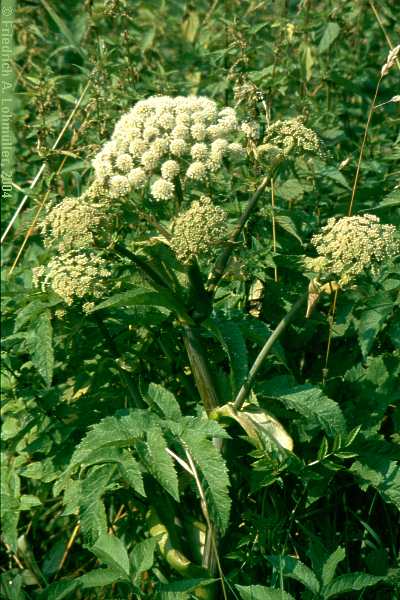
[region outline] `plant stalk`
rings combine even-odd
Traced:
[[[280,322],[268,339],[258,355],[251,368],[248,376],[238,393],[234,401],[234,406],[237,410],[241,409],[253,385],[256,375],[275,342],[280,336],[298,311],[306,302],[308,297],[308,291],[297,300],[290,310]]]

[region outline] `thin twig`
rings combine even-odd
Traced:
[[[328,365],[331,347],[331,344],[333,332],[334,318],[335,318],[337,301],[338,293],[338,287],[335,291],[333,300],[329,316],[329,330],[327,346],[326,350],[325,361],[323,371],[323,379],[322,383],[325,384],[326,379],[328,372]]]
[[[386,30],[378,12],[372,0],[369,0],[369,3],[378,23],[391,50],[393,50],[394,47],[392,42]],[[400,61],[397,59],[395,60],[398,69],[400,70]]]
[[[380,86],[382,80],[382,76],[381,74],[376,87],[375,93],[369,110],[367,121],[364,132],[363,140],[361,146],[358,160],[357,167],[352,189],[352,193],[348,211],[348,216],[351,216],[355,200],[355,196],[358,183],[361,165],[362,160],[370,123],[374,109]]]
[[[79,107],[82,102],[85,95],[90,85],[91,81],[89,79],[79,98],[74,107],[62,129],[56,140],[51,148],[52,152],[56,149],[65,132],[69,126]],[[1,237],[0,243],[2,244],[6,238],[9,232],[29,197],[27,193],[23,198],[10,221]],[[46,163],[43,163],[35,177],[29,187],[30,191],[34,188],[36,184],[39,180],[45,169]]]
[[[80,523],[78,523],[75,527],[69,539],[63,555],[57,569],[57,574],[62,569],[64,565],[70,550],[71,550],[73,544],[80,529]]]
[[[275,209],[275,191],[274,180],[275,179],[271,178],[271,198],[272,220],[272,235],[273,251],[276,255],[277,244],[276,239],[276,232]],[[278,280],[278,275],[277,268],[278,267],[274,266],[274,281],[277,282]]]
[[[240,410],[247,397],[250,392],[256,376],[265,359],[271,350],[273,345],[291,321],[297,312],[307,300],[308,296],[308,292],[298,299],[291,309],[280,322],[268,339],[255,360],[253,365],[246,380],[239,391],[234,401],[234,407],[238,410]]]

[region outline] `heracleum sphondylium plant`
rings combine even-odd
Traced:
[[[282,464],[295,458],[293,440],[276,418],[259,405],[252,388],[263,363],[290,320],[304,304],[307,293],[299,299],[273,332],[262,331],[267,340],[250,369],[243,370],[240,356],[244,356],[242,330],[234,320],[221,322],[216,310],[217,292],[231,258],[241,245],[242,233],[276,170],[295,155],[320,154],[319,138],[299,118],[274,123],[259,141],[254,123],[241,122],[233,108],[218,108],[214,100],[194,97],[154,97],[139,102],[119,120],[110,139],[93,159],[94,180],[79,198],[67,198],[49,211],[42,224],[46,245],[55,250],[52,259],[34,270],[35,283],[44,291],[51,290],[67,304],[81,306],[109,341],[104,315],[115,307],[156,306],[174,314],[197,390],[209,419],[183,415],[175,396],[159,385],[142,391],[123,369],[120,376],[130,392],[134,408],[94,424],[78,446],[69,465],[55,487],[56,494],[63,490],[69,514],[78,511],[84,540],[90,550],[109,565],[109,581],[129,581],[131,571],[119,539],[108,535],[102,497],[110,485],[123,481],[148,502],[147,524],[151,539],[171,568],[187,580],[191,579],[196,598],[216,597],[216,587],[206,580],[211,576],[220,578],[222,596],[229,597],[218,551],[221,538],[228,528],[231,502],[228,476],[223,454],[228,435],[222,425],[227,418],[236,420],[259,451]],[[345,286],[364,271],[376,275],[379,262],[394,255],[398,247],[392,226],[381,225],[376,217],[367,216],[329,222],[312,240],[319,256],[305,262],[324,292],[327,282]],[[248,138],[259,145],[257,170],[262,169],[262,178],[238,218],[228,206],[228,198],[221,193],[224,181],[241,177],[241,166],[251,159],[246,153]],[[316,420],[325,432],[345,434],[344,418],[336,404],[321,393],[300,390],[296,397],[297,410]],[[228,403],[216,384],[203,327],[222,341],[232,369]],[[190,518],[181,540],[176,533],[174,517],[177,503],[187,501],[195,493],[205,521],[201,524]],[[147,286],[121,289],[115,272],[129,263],[144,277]],[[142,229],[119,238],[119,222],[132,212],[148,223],[145,237]],[[290,405],[290,395],[278,390],[269,394]],[[353,244],[361,244],[365,252],[356,258]],[[91,584],[85,575],[76,581],[85,588]],[[198,540],[187,554],[187,538]],[[123,557],[116,571],[113,554]],[[146,251],[159,246],[165,249],[156,254]],[[314,584],[322,592],[324,584]],[[343,445],[351,444],[351,435]]]

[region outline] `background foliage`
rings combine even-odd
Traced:
[[[222,105],[234,105],[234,85],[239,82],[253,83],[255,92],[240,104],[242,113],[265,123],[263,101],[270,121],[302,115],[325,143],[325,156],[311,161],[302,156],[278,173],[275,183],[276,247],[272,242],[270,189],[264,193],[256,215],[250,219],[220,289],[211,315],[199,328],[222,405],[234,397],[267,336],[307,285],[299,258],[309,251],[310,237],[328,217],[347,214],[359,151],[372,97],[391,43],[399,43],[397,1],[252,1],[65,1],[36,0],[17,3],[15,65],[17,82],[15,104],[17,146],[14,181],[25,191],[44,160],[47,167],[4,249],[3,302],[2,555],[1,596],[10,600],[78,598],[186,598],[208,592],[224,597],[201,564],[198,552],[206,525],[196,484],[164,448],[184,458],[183,449],[189,449],[199,473],[213,520],[220,530],[219,555],[228,598],[331,598],[396,599],[400,589],[398,557],[400,490],[399,458],[400,272],[388,267],[377,282],[366,281],[339,296],[334,318],[330,296],[323,297],[309,320],[299,313],[263,366],[254,389],[260,406],[275,414],[294,440],[294,453],[281,452],[266,439],[254,450],[237,422],[205,420],[173,306],[135,295],[138,286],[148,289],[148,282],[126,265],[116,264],[114,279],[120,291],[132,292],[129,302],[113,303],[89,316],[72,307],[59,319],[60,299],[32,288],[31,267],[48,260],[35,225],[48,204],[82,193],[91,177],[90,160],[110,134],[117,119],[138,100],[156,94],[209,96]],[[354,213],[373,212],[384,222],[399,223],[398,114],[393,98],[398,70],[396,66],[382,82],[364,153]],[[263,176],[263,164],[226,183],[224,194],[233,224],[244,201]],[[132,242],[135,231],[146,232],[145,223],[126,220],[117,233]],[[81,103],[56,149],[52,147],[81,94]],[[3,209],[4,228],[22,195],[18,193]],[[224,461],[211,439],[224,436]],[[262,281],[262,298],[254,304],[254,283]],[[185,567],[176,552],[177,546],[191,561]],[[160,259],[160,248],[154,248],[146,258]],[[22,254],[9,274],[31,224]]]

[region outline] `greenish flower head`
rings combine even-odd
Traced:
[[[300,155],[306,153],[321,154],[321,143],[319,138],[314,131],[306,127],[303,123],[303,117],[299,116],[298,117],[286,120],[279,120],[274,123],[268,128],[267,133],[264,139],[264,144],[271,144],[280,150],[284,156],[293,155]]]
[[[383,262],[394,257],[400,253],[400,244],[396,236],[396,229],[394,225],[381,224],[377,215],[365,214],[361,216],[344,217],[339,219],[330,218],[319,234],[313,236],[311,242],[315,246],[318,256],[314,258],[307,258],[305,262],[306,268],[316,273],[320,279],[334,279],[342,287],[352,283],[361,273],[369,273],[376,277]]]
[[[223,209],[214,205],[209,197],[204,196],[198,201],[194,201],[189,209],[178,216],[175,220],[173,226],[173,236],[169,243],[180,261],[186,263],[190,262],[195,257],[209,254],[213,247],[223,242],[226,236],[226,214]]]
[[[58,244],[59,250],[63,252],[76,248],[84,248],[93,245],[95,232],[98,232],[99,227],[103,224],[105,217],[103,206],[99,204],[89,204],[82,198],[66,198],[61,202],[50,210],[42,222],[42,233],[46,245]]]

